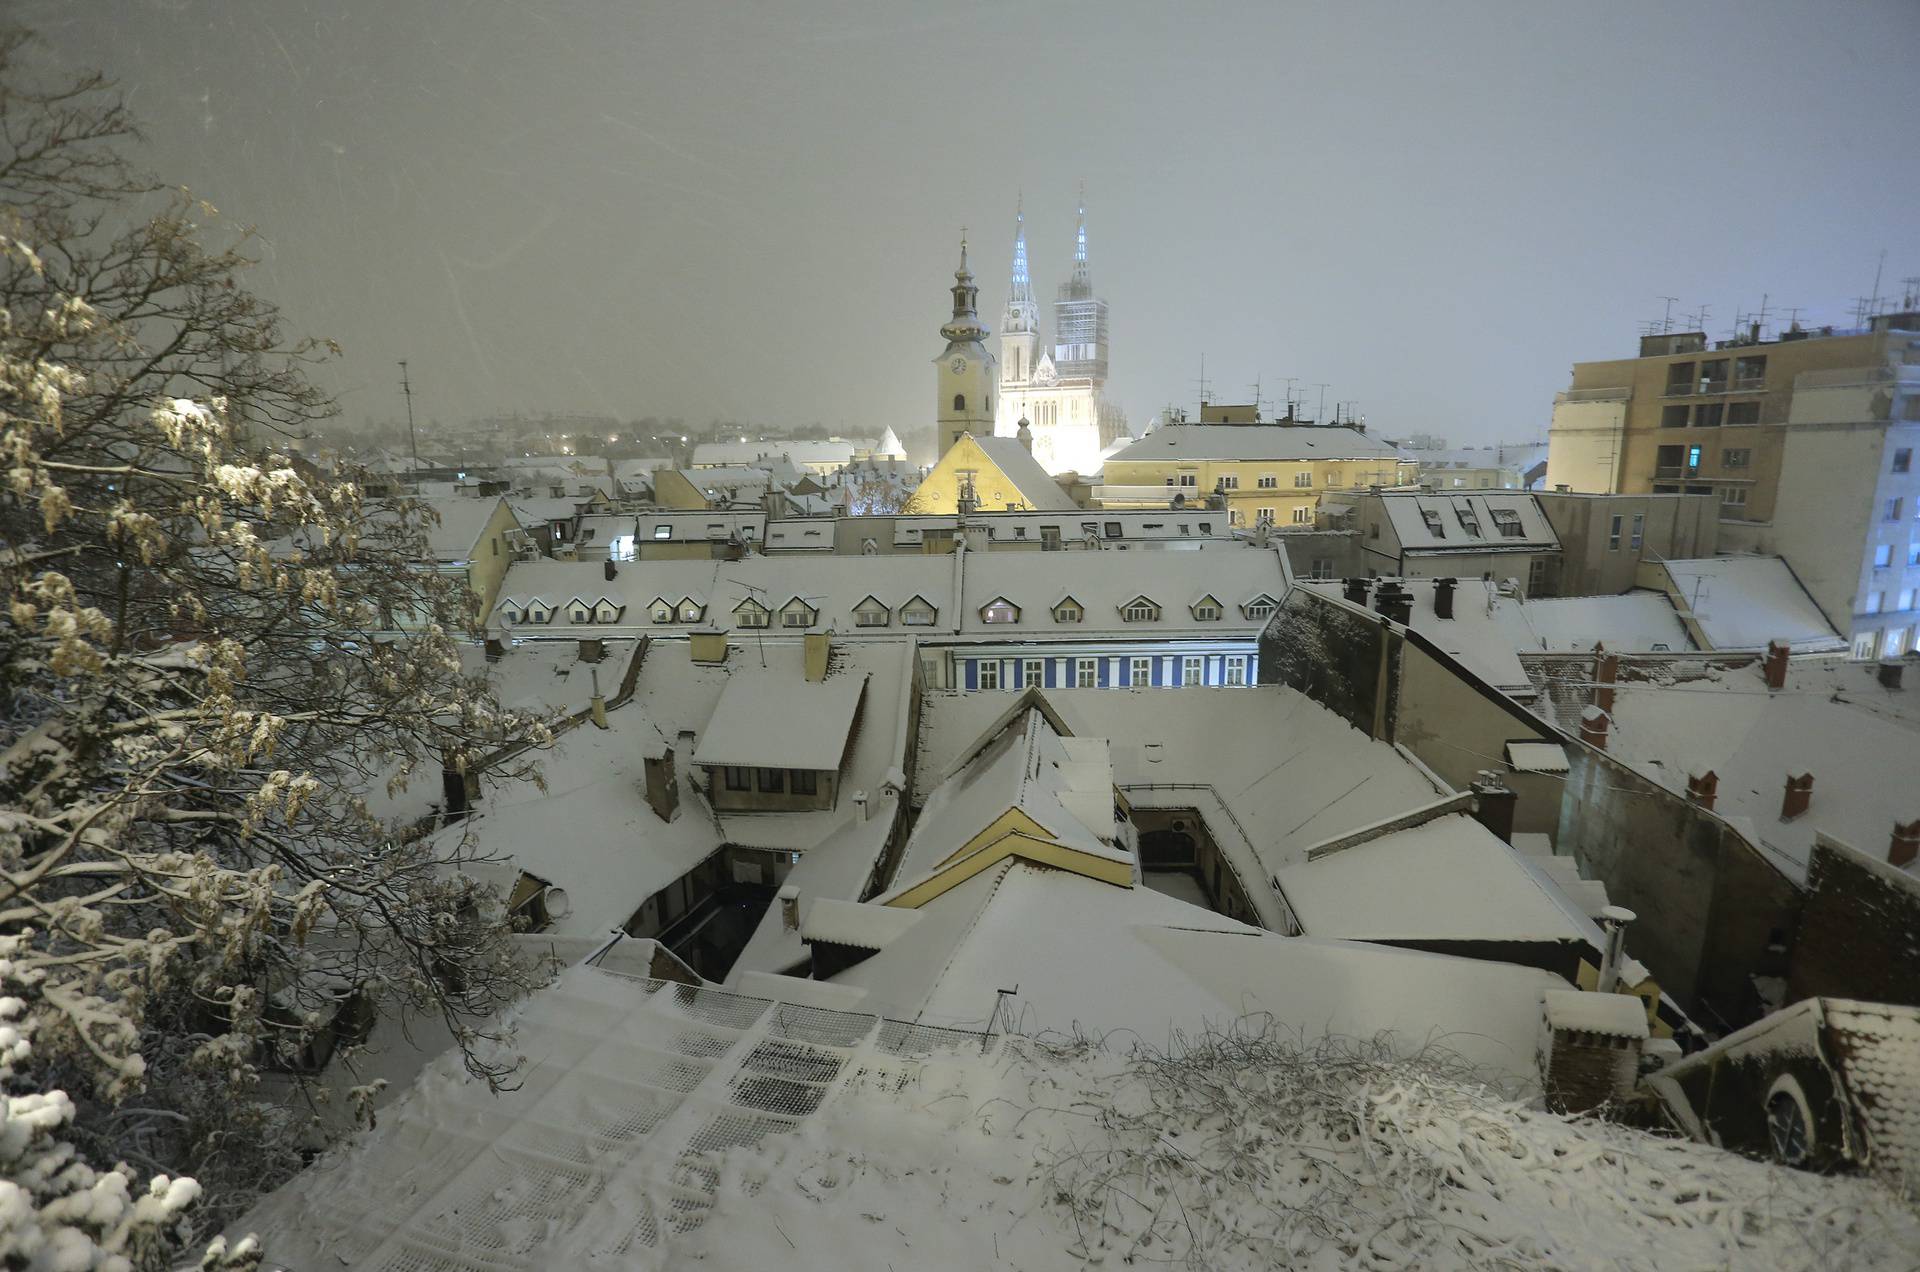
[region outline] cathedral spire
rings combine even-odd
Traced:
[[[1084,201],[1084,182],[1082,182],[1078,207],[1078,218],[1074,259],[1073,279],[1076,284],[1084,284],[1089,283]]]
[[[1023,196],[1016,203],[1016,233],[1011,271],[1009,308],[1022,303],[1031,304],[1033,299],[1026,241],[1024,231]]]

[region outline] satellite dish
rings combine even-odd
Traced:
[[[544,889],[541,895],[544,908],[550,920],[558,920],[566,918],[571,913],[571,904],[569,895],[563,887],[552,885]]]

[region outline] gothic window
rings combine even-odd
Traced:
[[[953,401],[953,410],[959,412],[965,410],[965,399],[964,394],[955,394]]]

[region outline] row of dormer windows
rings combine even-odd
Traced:
[[[819,608],[797,595],[776,610],[750,598],[731,611],[737,627],[807,629],[818,624]],[[930,627],[937,624],[939,609],[918,595],[895,610],[870,594],[852,610],[857,628],[889,627],[895,620],[906,627]],[[649,621],[658,624],[702,622],[708,606],[688,596],[676,601],[657,596],[648,606]],[[626,606],[604,597],[592,602],[576,597],[561,608],[570,623],[619,623]],[[555,609],[536,599],[522,605],[510,599],[503,603],[501,613],[508,624],[550,624]],[[1142,594],[1120,606],[1121,619],[1129,624],[1159,622],[1163,613],[1162,604]],[[1023,608],[1001,595],[977,610],[980,621],[987,624],[1019,624]],[[1087,608],[1071,595],[1049,607],[1054,623],[1084,623]],[[1187,607],[1193,620],[1201,622],[1221,621],[1225,606],[1209,593]],[[1238,607],[1247,620],[1262,620],[1272,615],[1277,604],[1264,592]]]

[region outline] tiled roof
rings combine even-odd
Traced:
[[[1849,1092],[1870,1143],[1872,1168],[1878,1173],[1898,1173],[1911,1181],[1920,1175],[1920,1008],[1831,999],[1823,1000],[1824,1013]]]

